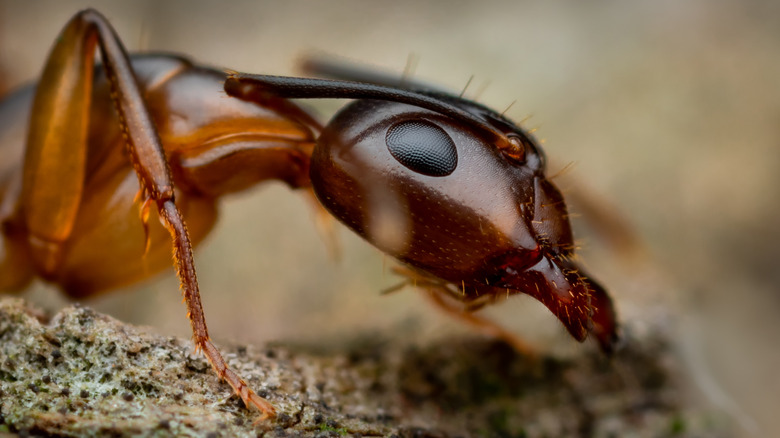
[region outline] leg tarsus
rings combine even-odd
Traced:
[[[247,407],[254,406],[263,414],[256,422],[260,422],[275,416],[275,409],[268,401],[260,397],[250,389],[244,380],[228,367],[224,359],[215,346],[211,343],[202,306],[196,275],[191,245],[185,223],[178,208],[171,198],[158,203],[160,214],[173,239],[173,252],[176,266],[188,312],[196,348],[202,350],[208,360],[219,377],[227,382],[236,392],[240,396]]]
[[[255,424],[259,423],[276,416],[276,411],[272,404],[265,399],[257,395],[238,374],[229,368],[216,347],[208,340],[204,340],[199,343],[199,347],[203,352],[219,377],[227,382],[241,398],[247,408],[253,406],[259,410],[262,415],[256,420]]]

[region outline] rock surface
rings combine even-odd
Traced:
[[[306,437],[369,436],[423,437],[692,436],[723,436],[716,421],[683,402],[683,385],[673,352],[662,339],[631,339],[612,361],[606,360],[594,349],[582,348],[580,356],[569,358],[541,357],[535,360],[521,356],[500,342],[478,338],[446,340],[424,348],[387,340],[358,341],[334,351],[315,352],[313,348],[282,346],[222,346],[228,363],[280,411],[276,420],[255,425],[256,412],[247,410],[226,384],[220,383],[203,357],[193,354],[192,344],[185,340],[151,334],[84,307],[75,306],[64,309],[44,325],[39,312],[20,299],[3,298],[0,303],[0,434],[75,436],[221,436]]]

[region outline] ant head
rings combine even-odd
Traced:
[[[520,129],[493,111],[462,99],[446,96],[441,101],[479,120],[479,124],[470,123],[468,119],[405,103],[385,100],[358,100],[347,106],[335,116],[322,133],[312,158],[311,173],[312,183],[319,198],[334,215],[373,244],[394,257],[454,283],[478,281],[483,284],[486,261],[510,252],[522,265],[517,270],[532,266],[545,254],[569,255],[574,247],[565,205],[559,191],[543,176],[544,159],[534,141]]]
[[[595,332],[604,350],[610,349],[615,331],[614,316],[608,296],[597,284],[585,278],[572,261],[574,246],[568,215],[562,195],[544,175],[544,156],[532,138],[509,120],[477,103],[439,92],[414,91],[354,82],[262,77],[264,92],[273,98],[299,97],[360,98],[342,109],[322,131],[311,159],[311,182],[320,201],[338,219],[381,250],[411,266],[462,287],[465,301],[489,294],[524,293],[534,296],[555,313],[576,339],[583,340],[589,332]],[[597,307],[596,302],[608,303]]]

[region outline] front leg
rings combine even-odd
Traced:
[[[536,358],[537,354],[534,348],[518,336],[495,322],[475,313],[480,308],[488,302],[463,302],[465,297],[455,285],[427,274],[419,270],[404,266],[394,267],[393,272],[406,278],[404,282],[386,292],[392,292],[399,288],[407,286],[413,286],[420,289],[424,296],[430,300],[432,304],[444,313],[486,335],[502,340],[510,346],[518,353],[531,358]],[[482,296],[495,302],[496,297],[492,295],[486,295]]]
[[[111,86],[112,101],[118,114],[129,157],[140,182],[144,209],[154,205],[173,239],[173,255],[188,312],[196,348],[203,351],[217,374],[231,385],[247,406],[253,405],[262,412],[262,419],[273,416],[276,412],[268,402],[255,394],[239,376],[228,367],[222,356],[210,340],[200,298],[193,259],[192,247],[186,225],[174,199],[174,187],[169,166],[158,134],[147,109],[124,47],[106,19],[94,10],[85,10],[75,15],[63,30],[47,62],[37,92],[32,112],[24,169],[22,212],[29,235],[29,244],[34,262],[44,276],[54,273],[62,261],[61,249],[71,233],[81,202],[86,174],[88,118],[91,94],[95,47],[99,47],[106,74]]]

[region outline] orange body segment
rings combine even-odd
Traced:
[[[94,10],[84,10],[72,18],[55,45],[36,89],[24,88],[0,103],[0,151],[4,158],[0,171],[0,290],[21,289],[36,275],[56,283],[72,297],[85,297],[142,280],[170,266],[173,253],[197,347],[204,352],[219,376],[227,380],[248,406],[256,406],[266,418],[275,412],[269,403],[256,395],[238,375],[228,368],[217,349],[210,342],[198,288],[192,249],[209,231],[217,217],[216,198],[270,179],[282,179],[292,187],[309,187],[309,160],[316,136],[311,127],[275,108],[224,98],[224,73],[196,66],[185,59],[168,55],[129,57],[108,22]],[[102,66],[94,68],[96,46],[101,54]]]

